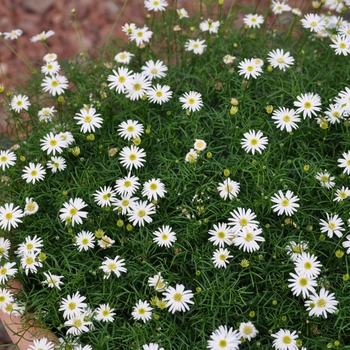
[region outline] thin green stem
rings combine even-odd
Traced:
[[[104,46],[103,55],[104,57],[106,52],[106,51],[109,46],[110,41],[116,25],[118,23],[119,19],[123,12],[128,2],[128,0],[124,0],[123,6],[122,7],[119,12],[117,17],[113,24],[106,41]]]

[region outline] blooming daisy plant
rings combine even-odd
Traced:
[[[195,0],[192,7],[163,0],[147,0],[140,2],[144,5],[145,22],[115,23],[124,37],[122,42],[109,38],[105,46],[92,57],[87,52],[69,61],[49,49],[45,41],[54,33],[49,30],[30,39],[47,50],[32,63],[36,73],[18,90],[12,89],[5,78],[0,85],[2,103],[12,140],[0,145],[0,310],[13,316],[33,312],[37,323],[56,333],[60,340],[47,336],[34,338],[29,349],[75,349],[82,350],[128,348],[151,350],[184,349],[272,349],[281,350],[344,348],[349,344],[347,326],[350,322],[348,308],[350,236],[350,143],[349,26],[341,9],[350,6],[350,1],[313,2],[313,7],[292,8],[292,2],[272,0],[268,9],[219,1],[212,6]],[[19,28],[0,34],[4,51],[31,37]],[[15,293],[7,288],[15,279],[23,283],[22,293]]]

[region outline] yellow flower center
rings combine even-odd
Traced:
[[[281,57],[280,56],[277,60],[277,62],[281,64],[282,63],[284,63],[284,59]]]
[[[110,195],[109,193],[105,193],[104,195],[103,193],[102,199],[106,201],[109,199]]]
[[[225,236],[225,232],[221,231],[217,233],[217,237],[221,239],[224,239],[226,235]]]
[[[134,85],[134,90],[137,91],[141,90],[141,84],[137,83],[135,84]]]
[[[33,264],[34,260],[32,257],[27,257],[25,260],[26,264],[29,265]]]
[[[126,79],[125,78],[124,76],[120,76],[118,80],[120,84],[121,83],[124,83]]]
[[[324,308],[325,307],[327,303],[325,299],[320,299],[316,302],[316,306],[320,308]]]
[[[77,214],[77,209],[73,208],[71,208],[69,212],[70,215],[73,216]]]
[[[146,214],[145,210],[139,210],[138,212],[138,216],[142,218],[142,216],[143,218]]]
[[[256,146],[258,144],[258,140],[255,138],[253,138],[250,142],[251,145]]]
[[[311,23],[310,21],[310,26],[315,27],[317,26],[317,22],[316,21],[312,21]]]
[[[132,132],[135,130],[134,126],[131,125],[127,127],[127,131],[131,133]]]
[[[22,101],[17,101],[17,105],[20,106],[22,105]]]
[[[120,56],[121,59],[126,59],[127,57],[128,56],[124,53],[121,53]]]
[[[250,72],[254,70],[254,66],[250,65],[251,66],[247,66],[247,70]]]
[[[81,327],[83,323],[82,322],[80,319],[76,319],[72,322],[72,326],[76,327],[77,328]]]
[[[167,234],[163,233],[161,237],[161,239],[165,241],[169,239],[168,238],[169,236]]]
[[[247,233],[245,237],[243,238],[248,242],[252,241],[254,237],[252,233]]]
[[[136,154],[130,154],[129,158],[131,161],[135,161],[137,158]]]
[[[30,211],[34,211],[36,206],[35,205],[34,203],[30,202],[29,202],[26,207],[27,211],[32,212]]]
[[[31,243],[27,243],[26,246],[27,251],[28,250],[32,250],[33,248],[33,244]]]
[[[7,271],[7,268],[4,267],[0,269],[0,274],[2,275],[6,275]]]
[[[312,264],[310,262],[306,262],[304,265],[304,268],[308,270],[312,268]]]
[[[285,207],[289,205],[289,201],[285,198],[284,198],[281,203],[281,205]]]
[[[143,308],[139,308],[138,311],[139,314],[142,315],[146,313],[146,310]]]
[[[308,284],[308,280],[306,278],[302,277],[301,279],[300,277],[299,284],[300,286],[304,287]]]
[[[336,227],[336,225],[332,222],[331,221],[328,225],[328,228],[332,230],[334,230]]]
[[[219,343],[219,347],[225,348],[226,346],[227,348],[227,341],[225,340],[220,340]]]
[[[151,74],[155,75],[156,74],[158,73],[158,69],[154,67],[154,68],[151,69]]]
[[[57,80],[53,80],[51,83],[52,88],[53,87],[57,87],[59,84]]]
[[[5,296],[0,296],[0,302],[2,303],[6,300]]]
[[[251,20],[251,22],[255,23],[256,21],[257,23],[257,19],[254,17],[252,17]]]
[[[85,124],[86,123],[90,123],[92,120],[91,116],[85,116],[84,119]]]
[[[72,302],[71,301],[68,305],[68,309],[73,310],[76,308],[76,303]]]
[[[181,302],[183,298],[183,295],[181,293],[177,292],[176,292],[173,297],[173,299],[177,302]]]
[[[89,243],[89,239],[88,238],[84,238],[82,241],[83,246],[84,245],[87,245]]]
[[[339,46],[341,49],[345,49],[347,47],[345,43],[343,42],[342,41],[339,45]]]
[[[290,344],[292,342],[292,338],[290,336],[286,335],[282,338],[282,342],[285,344]]]
[[[299,255],[302,251],[301,247],[298,245],[297,245],[293,247],[293,252],[295,253],[299,253]]]
[[[153,191],[157,190],[158,187],[156,183],[152,183],[150,186],[150,189]]]
[[[143,37],[143,32],[137,32],[137,36],[139,37]]]
[[[1,162],[6,162],[7,161],[7,157],[5,156],[1,156],[0,159]]]
[[[124,199],[121,203],[121,205],[125,207],[128,206],[129,202],[129,200],[128,199]]]
[[[245,325],[243,328],[243,332],[245,335],[249,335],[253,332],[253,328],[249,325]]]
[[[284,123],[285,122],[289,122],[291,119],[289,115],[285,115],[283,118]]]
[[[311,108],[312,104],[309,102],[305,102],[304,104],[304,108],[308,109]]]
[[[111,263],[108,265],[108,269],[112,271],[116,270],[117,266],[115,263]]]
[[[248,224],[248,220],[245,218],[241,218],[239,222],[240,226],[244,227],[245,226]]]
[[[38,173],[37,170],[32,170],[30,173],[31,176],[33,177],[37,176]]]
[[[345,192],[340,192],[339,196],[340,198],[345,199],[347,196]]]
[[[223,260],[222,261],[226,260],[227,257],[226,254],[220,254],[219,256],[219,260]]]
[[[13,214],[9,212],[10,213],[6,213],[5,215],[5,219],[7,220],[11,220],[13,218]]]
[[[188,103],[192,105],[193,104],[195,103],[195,99],[193,98],[189,98]]]
[[[131,186],[131,182],[127,180],[124,182],[124,187],[130,187]]]
[[[157,91],[156,94],[157,98],[158,97],[164,96],[163,95],[162,91]]]
[[[102,312],[102,316],[107,317],[109,315],[109,311],[107,310],[103,310]]]
[[[328,182],[329,181],[329,177],[326,175],[322,175],[321,177],[321,181],[324,182]]]
[[[194,43],[193,46],[195,49],[199,48],[199,44],[198,43]]]
[[[56,146],[57,145],[57,141],[55,139],[51,139],[53,140],[49,140],[51,141],[49,142],[51,146]]]

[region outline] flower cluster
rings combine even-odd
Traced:
[[[165,350],[173,348],[225,350],[256,348],[287,350],[329,348],[347,344],[349,268],[346,260],[350,252],[350,177],[349,121],[350,99],[347,56],[350,52],[350,25],[342,15],[349,1],[312,2],[319,10],[312,13],[306,8],[292,8],[286,1],[272,0],[267,17],[259,7],[242,14],[220,0],[214,12],[198,1],[198,16],[187,8],[175,8],[166,0],[144,0],[147,21],[143,24],[127,23],[120,27],[128,39],[121,43],[110,40],[96,58],[85,53],[67,62],[60,62],[52,50],[34,64],[37,72],[19,92],[9,91],[0,96],[17,143],[0,151],[0,309],[11,316],[33,311],[40,324],[45,324],[61,338],[57,343],[49,337],[35,339],[29,349],[60,349],[91,350],[97,348],[129,347],[145,350]],[[3,33],[4,43],[25,38],[21,30]],[[30,41],[44,44],[53,33],[49,30],[32,37]],[[23,292],[17,294],[7,289],[16,279],[23,283]]]

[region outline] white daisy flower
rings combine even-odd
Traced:
[[[153,233],[154,236],[153,241],[158,244],[158,246],[162,247],[164,246],[168,248],[177,240],[175,231],[173,232],[171,227],[167,225],[163,225],[163,226],[154,232]]]
[[[122,137],[127,140],[130,140],[141,137],[144,131],[144,126],[137,121],[133,120],[128,120],[123,122],[118,125],[118,134]]]
[[[49,155],[51,152],[54,156],[56,153],[62,153],[64,148],[66,147],[65,143],[57,133],[56,135],[51,132],[50,133],[44,136],[40,141],[41,146],[41,150],[46,151]]]
[[[22,110],[28,110],[28,107],[31,105],[26,95],[16,95],[12,98],[10,106],[12,110],[14,110],[18,113]]]
[[[95,238],[94,234],[92,232],[86,231],[80,231],[75,238],[75,242],[74,245],[78,247],[79,248],[77,248],[79,252],[83,250],[86,251],[90,248],[94,248]]]
[[[190,93],[184,93],[179,99],[182,104],[182,109],[185,109],[190,111],[193,112],[200,110],[203,105],[202,99],[202,95],[200,93],[193,91],[188,92]]]
[[[146,198],[150,201],[155,200],[157,201],[159,196],[159,198],[163,198],[167,192],[165,189],[164,184],[159,180],[161,179],[156,179],[152,178],[154,179],[149,180],[143,184],[142,195],[143,196],[148,197]]]
[[[255,151],[260,153],[260,155],[265,148],[268,143],[268,140],[266,136],[265,138],[260,130],[257,131],[251,130],[245,133],[244,134],[244,138],[242,138],[241,143],[242,147],[247,153],[250,152],[254,155]]]
[[[194,304],[194,303],[191,299],[194,295],[191,290],[185,290],[185,286],[181,284],[176,284],[175,288],[171,287],[172,286],[167,287],[165,291],[163,293],[164,299],[167,303],[167,307],[169,312],[174,313],[177,311],[184,312],[189,309],[189,305],[187,304]]]
[[[108,75],[107,80],[111,83],[107,84],[110,89],[114,89],[115,88],[118,93],[125,93],[125,91],[131,87],[132,81],[133,71],[128,69],[124,67],[118,67],[118,69],[116,72],[113,68],[113,75]]]
[[[250,28],[260,28],[260,26],[263,22],[264,24],[264,18],[262,15],[254,14],[247,14],[243,19],[244,24]]]
[[[226,200],[226,199],[230,199],[230,200],[238,196],[238,194],[240,190],[240,185],[238,182],[234,181],[229,178],[226,178],[223,183],[219,183],[217,189],[219,192],[220,197]]]
[[[309,312],[309,316],[324,316],[324,318],[327,318],[327,315],[333,313],[337,310],[336,305],[337,307],[339,301],[335,300],[334,293],[331,293],[322,287],[319,293],[314,293],[314,295],[310,296],[308,301],[305,302],[305,306]]]
[[[297,202],[299,201],[299,199],[296,195],[295,197],[293,192],[289,190],[287,190],[285,194],[280,190],[279,189],[278,193],[271,197],[271,202],[275,203],[272,207],[273,211],[277,213],[277,215],[280,215],[285,214],[289,216],[293,215],[297,210],[300,206]]]
[[[342,219],[336,214],[332,216],[327,213],[326,212],[327,217],[327,221],[326,221],[322,219],[320,220],[321,232],[327,233],[328,237],[332,238],[334,233],[339,239],[343,235],[342,231],[345,231],[345,228],[343,227],[344,223]]]
[[[297,342],[298,336],[296,331],[291,332],[291,331],[283,329],[281,329],[276,333],[270,335],[274,338],[275,338],[272,345],[277,350],[298,350]]]
[[[116,198],[115,199],[116,192],[109,186],[103,186],[105,187],[100,187],[100,189],[98,190],[93,194],[95,202],[97,203],[97,205],[101,207],[110,206],[112,205],[112,202],[114,202]]]
[[[45,280],[41,282],[43,285],[47,285],[48,287],[52,288],[56,287],[57,289],[61,290],[60,284],[61,285],[65,284],[61,281],[64,277],[65,276],[54,275],[49,271],[47,272],[48,273],[44,272]]]
[[[147,90],[146,94],[149,101],[153,103],[161,104],[167,102],[171,99],[173,93],[168,85],[164,85],[162,86],[158,84],[154,86]]]
[[[131,53],[126,51],[124,51],[119,53],[114,57],[114,60],[119,63],[129,64],[131,59],[131,58],[135,55]]]
[[[212,236],[207,239],[212,242],[214,246],[218,245],[220,247],[224,247],[224,244],[231,245],[233,242],[234,234],[231,228],[225,223],[218,223],[218,225],[214,225],[213,229],[209,230],[208,234]]]
[[[185,50],[188,51],[193,51],[194,54],[202,54],[207,46],[206,44],[205,46],[205,40],[201,40],[197,39],[196,40],[190,39],[185,43]]]
[[[143,201],[139,201],[134,203],[131,207],[131,209],[129,213],[128,212],[128,217],[130,221],[133,225],[144,226],[146,221],[147,224],[148,223],[152,222],[153,220],[150,215],[152,215],[156,213],[155,207],[153,203],[148,203],[147,201]]]
[[[54,96],[63,94],[64,90],[68,88],[68,81],[66,77],[57,74],[57,75],[45,77],[41,85],[44,91],[49,93]]]
[[[62,171],[66,168],[66,160],[62,157],[61,156],[57,157],[53,156],[47,163],[47,167],[54,173],[56,173],[57,170]]]
[[[316,117],[317,113],[321,110],[321,99],[319,95],[314,93],[306,93],[304,94],[299,95],[301,96],[297,96],[297,101],[294,101],[294,106],[299,108],[296,111],[297,114],[303,113],[303,118],[309,117],[311,118],[314,114]]]
[[[94,313],[96,314],[95,319],[99,321],[106,322],[112,322],[114,321],[114,317],[116,314],[114,309],[109,306],[109,304],[101,304],[95,311]]]
[[[246,228],[246,227],[236,234],[233,240],[234,245],[245,252],[249,252],[249,253],[260,249],[260,245],[256,242],[263,242],[265,241],[264,237],[260,236],[262,233],[262,229],[260,228]]]
[[[10,167],[11,166],[15,165],[15,161],[17,160],[17,157],[15,153],[9,150],[3,151],[4,150],[0,150],[0,166],[4,172],[5,170],[5,169]]]
[[[106,257],[105,256],[105,260],[101,263],[103,264],[99,267],[104,273],[104,279],[108,279],[110,276],[112,272],[118,277],[120,277],[122,272],[127,273],[127,269],[123,266],[125,266],[125,261],[126,260],[122,259],[119,260],[119,256],[117,256],[113,259]]]
[[[120,153],[120,161],[122,165],[123,166],[130,170],[134,169],[132,168],[138,169],[138,168],[143,166],[145,164],[143,164],[146,160],[144,159],[146,155],[146,154],[142,148],[141,149],[136,146],[132,145],[129,147],[127,146],[122,149]]]
[[[240,336],[239,332],[231,327],[229,329],[226,325],[224,326],[222,325],[212,333],[208,341],[208,345],[207,347],[211,350],[238,350],[241,343]]]
[[[212,259],[213,262],[215,267],[222,268],[220,267],[226,268],[229,261],[228,259],[233,257],[230,253],[228,249],[225,249],[221,248],[214,251]]]
[[[74,118],[76,121],[77,119],[77,125],[81,125],[80,131],[85,133],[90,132],[88,133],[95,132],[95,128],[97,128],[98,129],[102,127],[103,119],[99,117],[102,114],[96,113],[96,109],[90,106],[85,106],[85,107],[81,109],[79,113],[78,112]]]
[[[200,23],[199,26],[201,31],[204,32],[208,31],[210,34],[214,33],[218,33],[218,30],[220,26],[220,21],[214,21],[210,19],[207,19]]]
[[[153,60],[145,61],[145,65],[141,67],[142,72],[147,78],[151,80],[157,78],[162,78],[166,76],[166,71],[168,70],[167,66],[164,65],[163,61],[157,60],[155,63]]]
[[[238,67],[239,71],[238,70],[239,75],[244,75],[245,80],[246,79],[250,79],[248,78],[253,77],[255,80],[262,72],[262,70],[261,65],[257,64],[256,65],[256,61],[253,57],[253,59],[245,59],[239,63]]]
[[[146,301],[139,300],[135,306],[134,307],[132,313],[132,317],[136,320],[141,320],[145,323],[151,319],[152,317],[152,308],[148,302]]]
[[[76,223],[78,224],[82,224],[82,218],[87,218],[88,212],[87,212],[80,210],[84,208],[87,206],[85,202],[80,198],[70,198],[69,202],[67,202],[63,203],[63,207],[60,210],[60,217],[61,221],[66,223],[66,224],[70,223],[73,227]]]

